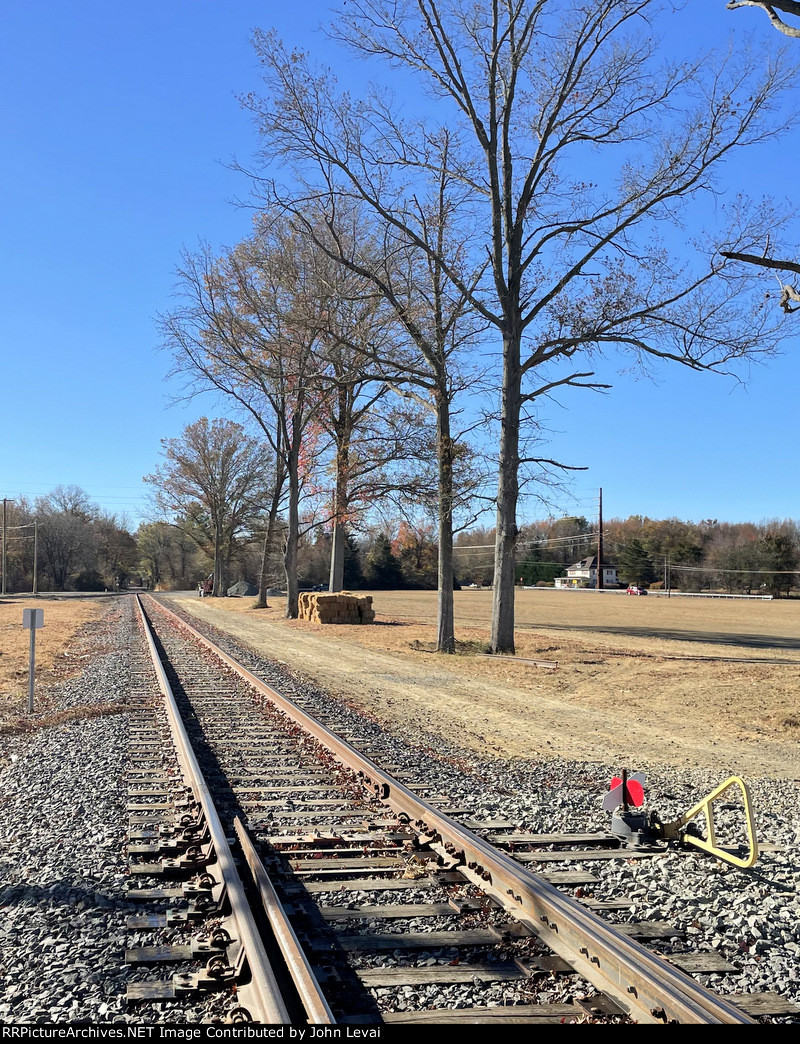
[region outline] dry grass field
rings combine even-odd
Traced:
[[[93,599],[69,598],[62,599],[41,597],[26,599],[15,598],[0,601],[0,719],[7,719],[24,711],[27,706],[29,647],[29,631],[22,627],[23,609],[31,607],[44,609],[44,627],[36,633],[36,689],[61,680],[83,668],[90,653],[75,646],[80,631],[104,613],[105,601]]]
[[[517,592],[517,656],[559,661],[553,672],[517,662],[480,655],[488,639],[490,591],[456,592],[456,622],[461,654],[448,658],[431,653],[436,606],[434,592],[374,592],[377,623],[372,626],[336,626],[284,620],[278,601],[269,610],[254,611],[251,599],[180,599],[180,605],[307,675],[380,720],[398,726],[411,722],[473,749],[511,756],[561,755],[570,758],[642,765],[662,762],[792,778],[800,777],[800,603],[642,597],[546,591]]]
[[[518,591],[516,597],[516,626],[522,633],[517,637],[524,642],[524,631],[530,629],[554,631],[587,632],[596,640],[617,646],[630,644],[631,651],[642,652],[641,638],[666,641],[665,652],[676,652],[675,642],[691,642],[680,652],[697,655],[696,643],[733,646],[730,655],[780,657],[794,653],[800,663],[800,601],[646,597],[542,589]],[[434,624],[436,612],[436,592],[379,592],[375,594],[385,614],[397,620]],[[491,591],[484,589],[455,592],[457,623],[461,626],[484,628],[488,634],[491,611]]]

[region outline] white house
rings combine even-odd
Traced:
[[[555,578],[555,588],[578,588],[585,587],[594,588],[597,584],[597,556],[590,556],[567,568],[567,576]],[[614,587],[618,586],[617,568],[604,562],[602,566],[603,587]]]

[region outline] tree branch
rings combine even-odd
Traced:
[[[800,17],[800,3],[795,0],[774,0],[770,4],[764,0],[730,0],[726,5],[726,10],[735,10],[742,7],[756,7],[764,10],[773,26],[775,28],[786,36],[794,38],[800,38],[800,27],[792,26],[785,22],[777,15],[775,8],[792,15]]]
[[[795,273],[800,274],[800,263],[790,261],[773,259],[756,255],[726,251],[720,251],[720,254],[727,259],[742,261],[754,265],[767,268],[771,270],[788,271]]]

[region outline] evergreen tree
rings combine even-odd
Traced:
[[[629,542],[620,548],[618,555],[620,576],[625,582],[639,586],[647,586],[657,580],[657,575],[651,559],[640,540],[633,537]]]
[[[380,589],[396,589],[404,586],[402,569],[400,563],[393,552],[391,542],[386,534],[380,534],[376,539],[367,556],[365,574],[365,579],[368,587]]]
[[[361,565],[358,546],[352,534],[347,534],[344,553],[344,589],[353,590],[364,586],[364,577]]]
[[[774,575],[766,575],[762,578],[767,582],[768,590],[774,595],[787,595],[794,581],[795,577],[788,571],[796,569],[798,564],[798,557],[797,552],[790,537],[780,533],[769,532],[758,543],[757,548],[760,559],[759,568],[775,570]]]
[[[517,581],[522,580],[523,585],[532,586],[542,581],[551,583],[559,576],[563,576],[566,567],[558,562],[549,561],[542,561],[542,552],[538,549],[532,548],[517,568]]]

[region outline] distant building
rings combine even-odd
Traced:
[[[597,584],[597,556],[590,556],[567,568],[567,576],[555,578],[555,588],[580,588],[584,587],[595,588]],[[617,567],[604,562],[602,566],[603,587],[618,587]]]

